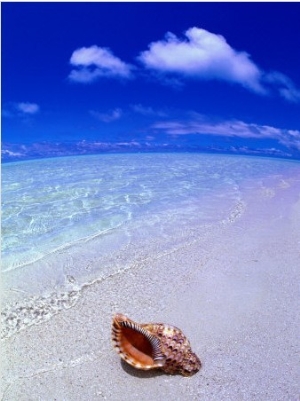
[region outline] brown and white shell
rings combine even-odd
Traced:
[[[198,372],[201,366],[201,362],[195,353],[192,352],[190,344],[188,340],[181,330],[173,326],[161,323],[138,324],[122,314],[116,314],[113,319],[112,328],[112,340],[114,347],[122,359],[135,368],[144,370],[157,369],[162,369],[164,372],[172,374],[180,373],[184,376],[190,376]]]

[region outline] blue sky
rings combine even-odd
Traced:
[[[175,149],[224,151],[300,158],[300,71],[299,64],[300,34],[299,25],[300,3],[158,3],[66,3],[2,3],[2,148],[3,160],[15,160],[26,157],[95,152],[105,150]]]

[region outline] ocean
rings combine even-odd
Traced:
[[[7,163],[2,166],[2,338],[6,338],[31,325],[44,322],[63,309],[74,306],[83,291],[94,283],[138,266],[154,255],[158,258],[200,238],[204,247],[209,246],[209,239],[229,224],[238,224],[238,220],[246,212],[248,201],[258,195],[266,198],[273,197],[276,191],[291,187],[293,181],[300,179],[300,162],[244,156],[188,153],[133,153],[129,154],[106,154],[91,156],[75,156]]]

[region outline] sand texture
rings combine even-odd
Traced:
[[[225,224],[205,240],[191,236],[190,241],[168,253],[155,255],[145,260],[136,259],[132,268],[86,287],[76,304],[71,308],[62,310],[48,321],[28,328],[2,342],[2,401],[54,400],[65,401],[97,400],[127,401],[140,400],[300,400],[299,316],[300,250],[300,208],[299,195],[292,198],[288,188],[283,187],[274,192],[270,191],[258,192],[248,199],[244,213],[229,224]],[[164,322],[177,326],[183,330],[203,364],[201,370],[191,378],[167,375],[159,371],[142,372],[124,364],[112,348],[110,337],[112,315],[116,312],[121,312],[138,322]]]

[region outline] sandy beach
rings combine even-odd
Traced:
[[[300,72],[298,55],[300,46],[300,3],[236,2],[118,2],[6,1],[1,4],[2,63],[1,154],[0,401],[300,401]]]
[[[300,208],[299,183],[295,180],[291,189],[289,185],[276,186],[276,190],[258,189],[248,197],[245,211],[241,216],[221,225],[218,231],[204,240],[191,235],[190,241],[168,253],[142,260],[137,257],[131,269],[113,275],[84,289],[82,295],[73,307],[61,311],[47,322],[32,326],[3,341],[2,372],[2,401],[59,400],[125,400],[293,400],[300,400],[299,315]],[[189,378],[167,375],[159,371],[138,371],[123,363],[111,345],[111,319],[115,312],[124,313],[137,322],[164,322],[180,327],[191,342],[192,347],[204,365],[197,374]]]

